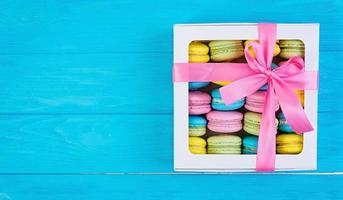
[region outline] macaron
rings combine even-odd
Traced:
[[[219,135],[215,136],[212,136],[208,138],[207,137],[208,148],[207,150],[208,154],[241,154],[241,148],[242,140],[239,136],[231,135]]]
[[[287,59],[288,59],[294,56],[299,56],[303,58],[304,58],[304,50],[305,52],[304,43],[300,40],[280,40],[279,46],[280,44],[281,52],[279,56],[282,58]]]
[[[294,132],[290,125],[287,122],[283,113],[281,111],[278,115],[279,124],[278,125],[278,129],[283,132]]]
[[[189,92],[189,114],[192,115],[196,115],[205,114],[211,111],[211,105],[210,107],[211,100],[211,96],[208,94],[204,92],[198,91],[193,91]]]
[[[189,90],[196,90],[200,88],[205,87],[209,85],[209,82],[189,82]]]
[[[303,148],[303,135],[293,134],[278,134],[276,138],[276,145],[277,143],[276,149],[277,153],[282,154],[298,154],[302,152]]]
[[[217,41],[212,41],[209,43],[210,51],[211,56],[210,57],[212,61],[216,62],[231,61],[238,58],[242,57],[244,54],[242,41],[240,40],[215,40]]]
[[[227,105],[223,102],[221,95],[219,91],[219,89],[215,89],[211,91],[212,101],[211,105],[213,109],[218,110],[223,110],[223,111],[227,110],[227,111],[231,110],[235,110],[240,108],[244,105],[245,101],[245,99],[244,98],[240,99],[235,102],[231,104]]]
[[[295,93],[299,100],[302,106],[304,107],[304,90],[295,90]]]
[[[190,115],[189,118],[189,136],[201,136],[206,134],[206,132],[207,120],[203,117],[194,115]]]
[[[207,63],[210,59],[209,54],[208,56],[209,51],[209,47],[205,44],[201,42],[197,41],[194,41],[189,44],[189,62],[192,63]],[[190,82],[189,85],[189,89],[191,90],[195,90],[206,86],[209,85],[209,82]]]
[[[265,97],[266,95],[266,91],[258,91],[246,97],[246,101],[245,108],[250,111],[262,113],[264,108]],[[278,101],[275,101],[275,110],[276,112],[279,108],[279,104]]]
[[[244,43],[245,48],[247,45],[249,50],[250,55],[255,58],[256,55],[255,54],[254,50],[252,46],[250,46],[248,45],[252,42],[259,42],[256,40],[246,40]],[[275,44],[274,49],[273,56],[277,56],[280,52],[280,48],[278,44],[278,39]]]
[[[260,125],[262,117],[262,114],[258,113],[250,112],[246,112],[244,115],[244,123],[243,130],[250,134],[255,135],[259,135]],[[278,121],[275,117],[275,126],[277,130],[278,122]],[[276,132],[275,133],[276,135]]]
[[[268,89],[268,85],[266,82],[266,84],[262,86],[259,90],[262,91],[266,91]],[[279,66],[277,64],[273,63],[272,62],[271,67],[272,70],[277,68]]]
[[[242,128],[242,124],[243,114],[239,112],[235,111],[210,111],[206,116],[208,123],[207,128],[215,132],[224,133],[231,133],[240,131]]]
[[[212,82],[214,83],[221,86],[225,86],[230,84],[232,82],[230,81],[222,81],[218,82]]]
[[[242,153],[245,154],[255,154],[257,153],[258,137],[256,136],[247,136],[243,138],[243,144]]]
[[[192,63],[205,63],[209,61],[210,60],[210,56],[208,55],[209,51],[209,47],[205,44],[201,42],[197,41],[194,41],[189,44],[189,62]]]
[[[196,154],[206,154],[206,144],[207,144],[206,140],[200,137],[189,137],[189,149],[191,153]]]

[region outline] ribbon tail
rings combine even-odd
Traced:
[[[226,86],[222,87],[219,89],[221,94],[221,96],[225,104],[230,104],[255,92],[263,85],[267,82],[267,77],[263,74],[255,74],[244,78],[240,79]]]
[[[311,131],[313,130],[313,128],[302,107],[297,97],[294,93],[286,84],[286,83],[281,80],[275,80],[274,84],[276,95],[277,97],[283,113],[288,123],[295,132],[299,134],[300,133]]]
[[[276,144],[275,139],[276,141],[275,111],[275,105],[276,101],[273,87],[271,79],[268,82],[269,86],[267,90],[267,93],[265,101],[264,109],[263,111],[259,134],[258,147],[256,163],[256,171],[266,172],[267,171],[274,171],[275,167],[276,148]]]

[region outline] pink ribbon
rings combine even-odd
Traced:
[[[191,82],[224,81],[231,80],[235,82],[223,87],[219,89],[224,102],[230,104],[257,91],[262,86],[268,82],[268,87],[264,106],[259,134],[258,148],[256,166],[256,171],[273,171],[275,168],[275,147],[276,149],[275,138],[276,131],[275,122],[275,103],[278,101],[287,121],[296,133],[301,133],[314,130],[293,90],[295,89],[308,90],[318,88],[318,71],[304,71],[304,60],[300,57],[292,57],[277,68],[271,71],[274,47],[276,39],[276,24],[258,24],[258,29],[259,43],[249,43],[254,49],[256,59],[250,55],[248,47],[245,48],[245,56],[248,63],[175,63],[173,69],[173,82]]]

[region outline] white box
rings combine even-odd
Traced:
[[[188,146],[188,83],[175,82],[174,85],[174,169],[177,171],[207,171],[212,172],[239,171],[254,171],[256,168],[256,155],[218,155],[211,154],[197,155],[190,153]],[[258,39],[257,24],[196,24],[174,25],[174,63],[188,63],[188,46],[191,41],[198,40],[235,40]],[[275,170],[315,170],[317,167],[317,100],[318,90],[307,90],[305,93],[305,112],[315,131],[305,133],[302,153],[295,155],[276,155]],[[305,70],[318,70],[319,48],[319,24],[277,24],[277,39],[298,39],[303,41],[305,45]]]

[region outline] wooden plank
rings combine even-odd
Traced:
[[[36,115],[29,116],[0,115],[0,173],[80,173],[89,172],[93,173],[106,172],[173,172],[173,148],[172,115],[121,115]],[[339,132],[342,116],[335,117],[327,115],[319,117],[318,154],[318,172],[328,172],[343,171],[343,149],[336,145],[338,141],[343,140],[343,135]]]
[[[84,176],[0,176],[0,199],[5,200],[14,200],[18,199],[33,200],[47,199],[52,200],[99,199],[103,200],[138,199],[164,199],[168,200],[179,199],[210,199],[214,200],[221,199],[263,199],[267,200],[306,199],[310,197],[314,200],[337,200],[343,198],[343,176],[315,176],[293,175],[205,175],[201,176],[197,175],[127,175],[105,176],[93,175],[95,176]]]
[[[171,74],[172,60],[172,54],[138,54],[65,54],[43,55],[0,55],[0,72],[1,76],[0,83],[0,113],[6,114],[13,113],[39,114],[54,113],[166,113],[172,113],[173,98]],[[341,95],[340,90],[341,74],[336,72],[341,70],[341,66],[337,64],[337,58],[342,57],[343,52],[321,52],[320,63],[320,69],[319,112],[333,112],[342,111],[342,107],[336,107],[339,100],[336,95]],[[327,98],[328,96],[337,98]]]
[[[82,54],[40,55],[12,55],[0,56],[0,71],[1,77],[0,82],[1,86],[0,95],[0,113],[172,113],[172,54],[137,54],[96,54],[86,55]]]
[[[171,171],[173,157],[172,153],[173,149],[172,144],[172,116],[168,115],[122,115],[65,116],[0,116],[0,140],[2,144],[0,146],[0,172],[4,173],[11,172],[27,173],[28,172],[58,172],[62,173],[67,172],[100,172],[104,171],[111,172]]]
[[[4,32],[0,37],[1,48],[0,53],[5,54],[40,53],[95,53],[114,52],[118,53],[147,52],[172,52],[172,26],[176,23],[225,22],[255,22],[274,21],[282,23],[316,22],[321,23],[321,49],[327,51],[343,50],[343,23],[341,19],[343,15],[343,1],[275,1],[272,5],[272,9],[269,1],[261,1],[257,4],[253,3],[243,4],[239,1],[218,0],[215,4],[211,1],[202,1],[201,3],[187,2],[181,0],[147,1],[140,0],[118,1],[105,0],[101,1],[21,1],[1,0],[0,5],[1,9],[0,16],[0,27]]]

